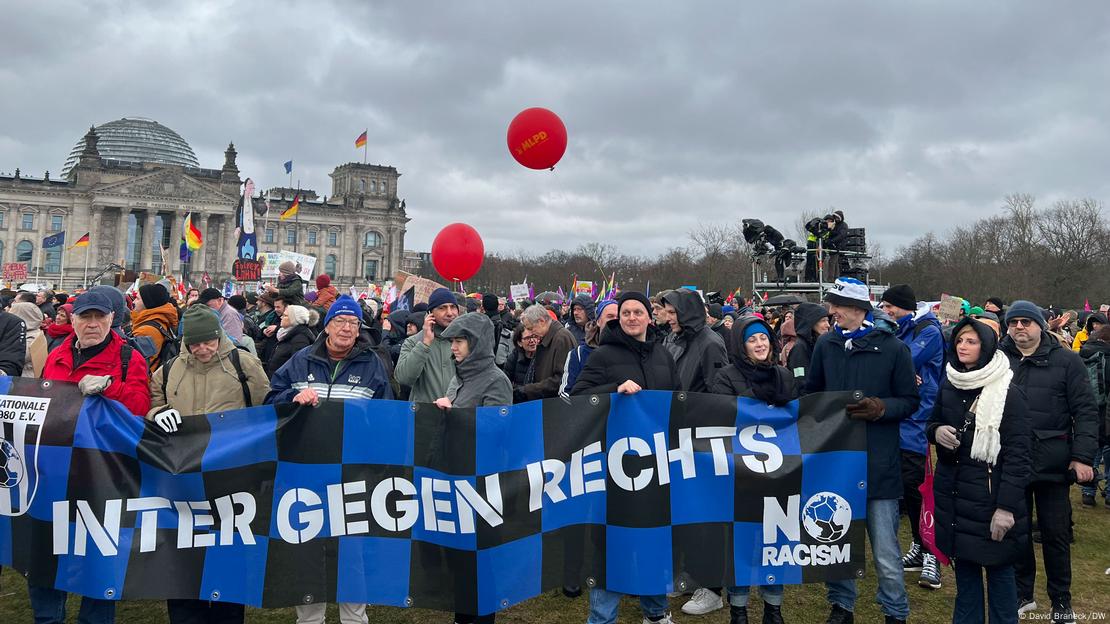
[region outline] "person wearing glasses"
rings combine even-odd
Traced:
[[[535,354],[540,342],[539,336],[518,324],[513,333],[513,342],[515,347],[502,367],[514,390],[528,382],[529,374],[535,375],[533,365]]]
[[[1007,332],[1000,347],[1010,360],[1014,385],[1022,389],[1026,396],[1033,435],[1031,480],[1025,492],[1027,512],[1032,513],[1035,506],[1042,543],[1048,595],[1052,603],[1053,621],[1074,621],[1070,604],[1071,566],[1070,554],[1071,522],[1070,485],[1072,480],[1085,484],[1093,479],[1093,459],[1097,448],[1098,408],[1083,361],[1076,353],[1047,336],[1047,324],[1041,309],[1030,301],[1018,300],[1011,305],[1005,316]],[[1037,609],[1033,598],[1036,564],[1032,540],[1026,540],[1016,566],[1019,614]]]

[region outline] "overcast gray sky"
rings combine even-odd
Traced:
[[[411,219],[406,247],[426,251],[439,227],[456,220],[473,224],[492,251],[545,250],[592,240],[609,241],[628,253],[653,254],[687,242],[685,234],[694,224],[756,217],[792,232],[799,211],[838,207],[890,252],[930,227],[939,230],[994,213],[1008,192],[1032,192],[1042,205],[1063,197],[1106,197],[1110,66],[1110,4],[1103,2],[557,2],[78,2],[6,1],[0,48],[0,172],[56,173],[87,127],[129,115],[153,118],[182,134],[205,167],[219,168],[228,140],[236,142],[240,170],[266,187],[287,183],[281,163],[292,158],[302,186],[328,194],[333,166],[363,158],[353,139],[367,127],[370,162],[397,166]],[[526,170],[510,158],[505,141],[506,127],[517,111],[540,105],[558,112],[569,130],[568,151],[554,172]]]

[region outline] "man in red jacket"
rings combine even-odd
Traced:
[[[85,396],[98,395],[121,402],[135,415],[143,417],[150,408],[150,397],[147,366],[142,354],[128,345],[119,335],[111,330],[113,316],[112,305],[106,296],[98,292],[86,292],[77,297],[73,310],[74,333],[48,355],[42,374],[44,379],[77,383]],[[130,356],[125,370],[122,364],[123,350],[130,351]]]
[[[74,331],[56,348],[49,353],[42,374],[44,379],[77,383],[85,396],[99,395],[121,402],[136,416],[144,417],[151,403],[146,362],[141,353],[131,347],[112,329],[113,307],[107,296],[99,292],[86,292],[77,297],[73,307],[73,319]],[[48,587],[29,585],[29,592],[35,622],[65,622],[66,592]],[[78,621],[111,624],[115,619],[115,602],[87,597],[82,600]],[[125,349],[129,354],[126,368],[122,363]]]

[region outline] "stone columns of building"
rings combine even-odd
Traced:
[[[142,223],[142,228],[141,245],[138,270],[143,271],[149,271],[153,269],[153,253],[154,232],[156,217],[156,211],[148,209],[145,213],[145,217]],[[138,219],[137,213],[135,218]]]
[[[197,226],[202,234],[202,244],[200,248],[194,252],[195,266],[199,267],[202,271],[207,269],[206,265],[207,249],[210,244],[214,242],[209,235],[208,228],[209,221],[207,213],[201,212],[196,214],[197,220]]]
[[[46,235],[47,223],[50,217],[49,209],[45,206],[40,206],[37,216],[37,240],[33,240],[34,245],[36,252],[33,265],[33,269],[38,269],[41,275],[45,274],[45,254],[46,250],[42,247],[42,242]]]

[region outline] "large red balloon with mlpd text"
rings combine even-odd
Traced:
[[[567,145],[567,130],[561,119],[553,112],[544,108],[535,107],[524,110],[513,119],[508,128],[507,137],[508,148],[515,160],[524,166],[533,169],[553,169],[565,153]]]
[[[443,228],[434,239],[431,249],[431,259],[436,271],[445,279],[453,282],[469,280],[480,270],[484,257],[484,244],[478,232],[472,226],[462,223],[453,223]]]

